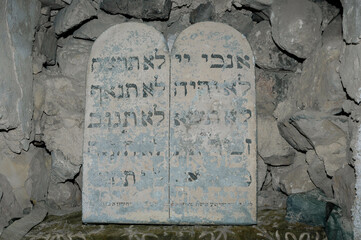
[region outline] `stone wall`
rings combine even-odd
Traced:
[[[179,33],[191,24],[202,21],[216,21],[228,24],[244,34],[252,46],[256,62],[256,76],[258,132],[258,203],[260,208],[285,208],[287,199],[304,194],[317,191],[330,210],[324,223],[330,238],[350,239],[354,228],[355,239],[361,238],[361,199],[361,180],[360,107],[361,98],[360,63],[361,49],[360,0],[341,0],[341,2],[328,0],[167,0],[5,0],[0,3],[1,20],[0,25],[0,68],[1,72],[0,139],[1,150],[0,171],[0,233],[14,220],[28,215],[39,204],[51,214],[62,214],[80,209],[82,182],[82,150],[86,73],[86,68],[92,44],[103,31],[116,24],[133,21],[149,24],[164,34],[170,47]],[[355,182],[358,195],[354,206],[355,192]],[[288,208],[289,214],[294,210],[290,203]]]

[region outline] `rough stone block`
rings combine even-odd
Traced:
[[[270,17],[272,28],[272,36],[278,46],[290,53],[300,58],[307,58],[312,52],[321,42],[321,31],[322,13],[320,8],[314,3],[308,0],[274,0],[272,7],[272,12]]]
[[[297,61],[284,53],[279,49],[272,38],[271,26],[268,21],[262,21],[254,26],[254,27],[248,36],[248,39],[250,43],[255,56],[256,65],[264,69],[272,69],[277,70],[281,69],[294,71],[298,65]]]
[[[76,38],[84,39],[89,40],[96,40],[97,37],[106,30],[110,27],[121,23],[126,22],[127,18],[121,15],[110,15],[105,13],[99,10],[98,14],[97,19],[94,19],[86,23],[74,32],[73,36]]]
[[[315,226],[325,226],[327,219],[327,211],[326,206],[327,204],[325,196],[318,190],[314,190],[309,192],[296,194],[289,196],[287,200],[287,211],[286,220],[293,222],[300,222]]]
[[[361,34],[361,26],[360,22],[361,18],[361,10],[360,6],[361,2],[360,0],[341,0],[342,5],[343,9],[343,22],[342,20],[343,28],[343,36],[346,42],[349,43],[359,43]]]
[[[340,74],[343,85],[350,98],[354,100],[357,104],[361,104],[361,96],[360,92],[361,86],[361,81],[358,80],[361,78],[361,61],[359,60],[361,57],[361,44],[353,45],[355,44],[351,44],[346,46],[345,45],[341,58]]]
[[[96,9],[91,5],[90,1],[86,0],[73,0],[71,4],[68,6],[59,11],[56,16],[54,24],[55,29],[55,33],[58,35],[62,34],[75,27],[87,20],[97,15]]]
[[[0,70],[1,74],[0,81],[0,129],[12,132],[16,129],[17,133],[12,135],[12,140],[18,144],[25,139],[29,140],[32,127],[31,121],[33,110],[33,91],[32,44],[34,36],[36,24],[40,15],[40,2],[36,0],[22,1],[24,0],[6,0],[0,2]],[[28,147],[24,144],[24,148]]]
[[[156,20],[154,19],[167,19],[169,16],[171,10],[172,2],[171,0],[103,0],[100,6],[100,8],[107,12],[114,14],[123,14],[139,18]]]

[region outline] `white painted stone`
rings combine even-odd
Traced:
[[[168,155],[169,121],[168,117],[169,107],[169,61],[167,45],[163,36],[153,28],[144,24],[134,23],[124,23],[110,28],[97,38],[92,49],[88,67],[86,94],[87,98],[86,103],[84,141],[84,152],[83,191],[83,222],[160,223],[165,223],[169,220],[168,189]]]
[[[361,124],[357,124],[355,131],[355,136],[351,145],[354,151],[353,152],[353,157],[355,160],[356,183],[355,185],[356,187],[356,196],[354,202],[353,209],[352,207],[353,224],[354,238],[356,239],[360,239],[361,237]]]
[[[207,22],[194,25],[180,34],[173,47],[171,69],[167,46],[163,36],[153,28],[140,23],[125,23],[110,28],[98,37],[92,48],[87,77],[85,123],[83,156],[84,160],[83,183],[83,222],[139,223],[216,224],[252,224],[256,222],[256,191],[257,187],[256,164],[256,132],[254,62],[250,46],[244,36],[227,25]]]
[[[256,163],[256,130],[254,61],[250,45],[242,34],[225,24],[208,22],[203,22],[191,26],[182,32],[175,41],[171,54],[171,62],[170,141],[170,214],[172,222],[181,223],[212,224],[251,224],[256,222],[256,192],[257,188]]]

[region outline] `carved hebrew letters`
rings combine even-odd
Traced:
[[[84,160],[83,222],[127,223],[218,224],[252,224],[256,222],[256,139],[254,62],[250,47],[244,36],[229,26],[218,23],[205,22],[193,25],[181,33],[176,40],[171,53],[167,49],[163,36],[153,28],[139,23],[127,23],[114,26],[102,34],[94,44],[88,66],[87,90],[83,154]]]
[[[88,222],[140,223],[153,222],[167,222],[169,217],[168,196],[168,150],[169,128],[168,124],[169,100],[169,54],[163,36],[153,28],[141,24],[127,23],[112,27],[102,34],[93,45],[88,69],[84,143],[84,164],[83,221]]]
[[[254,64],[251,59],[252,53],[249,45],[243,36],[235,30],[222,24],[206,22],[194,25],[181,32],[174,44],[171,55],[171,89],[170,124],[171,128],[170,139],[170,206],[171,221],[178,222],[186,221],[192,223],[249,224],[256,223],[256,141]],[[190,55],[190,63],[180,56]]]

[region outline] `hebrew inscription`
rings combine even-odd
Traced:
[[[223,24],[207,22],[194,25],[181,32],[174,44],[171,55],[171,66],[170,149],[170,189],[171,219],[175,222],[234,224],[253,224],[256,220],[256,149],[255,95],[254,74],[254,66],[252,54],[249,44],[241,34],[232,28]]]
[[[88,66],[87,92],[84,139],[84,163],[83,222],[144,223],[210,224],[256,224],[256,137],[254,61],[250,46],[244,36],[229,26],[219,23],[205,22],[193,25],[181,33],[175,42],[171,53],[169,53],[162,35],[154,29],[143,24],[129,23],[114,26],[101,35],[94,44]]]
[[[163,36],[153,28],[141,24],[127,23],[112,27],[102,34],[94,44],[88,66],[86,111],[84,141],[84,166],[83,215],[83,221],[88,222],[139,223],[152,222],[156,223],[167,222],[169,217],[168,191],[169,161],[168,145],[169,133],[169,54]]]

